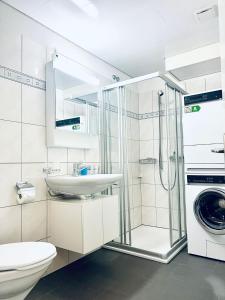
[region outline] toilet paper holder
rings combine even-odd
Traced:
[[[21,182],[23,181],[19,182],[16,183],[17,193],[20,199],[21,197],[22,199],[22,192],[29,191],[34,191],[35,193],[35,187],[30,183],[26,181]]]

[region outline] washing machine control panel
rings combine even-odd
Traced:
[[[214,91],[213,91],[197,94],[192,95],[184,96],[184,102],[185,106],[200,103],[212,101],[219,100],[223,98],[222,91],[223,90],[216,90]]]
[[[221,175],[187,175],[187,183],[190,184],[225,184],[225,176]]]

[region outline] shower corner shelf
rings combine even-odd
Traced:
[[[139,162],[141,164],[156,164],[157,160],[158,159],[152,158],[148,157],[150,158],[140,159]]]

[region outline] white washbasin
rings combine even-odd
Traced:
[[[50,191],[56,194],[73,195],[89,195],[97,193],[105,190],[109,187],[114,183],[118,181],[122,178],[122,174],[95,174],[97,175],[75,176],[69,176],[71,175],[63,176],[54,176],[45,178],[48,187],[49,187]]]

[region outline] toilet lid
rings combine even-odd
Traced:
[[[0,245],[0,271],[14,270],[36,264],[47,259],[56,254],[56,248],[52,244],[44,242],[21,242],[19,243],[13,243]]]

